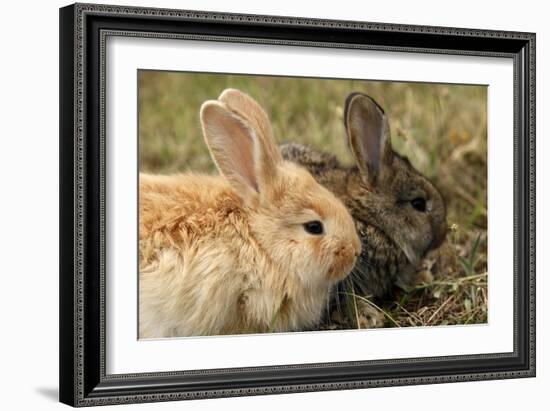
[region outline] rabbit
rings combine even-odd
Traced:
[[[392,149],[388,119],[384,111],[376,101],[366,94],[356,92],[349,94],[345,102],[344,121],[348,144],[356,164],[351,167],[343,167],[334,155],[294,143],[287,143],[279,146],[283,158],[304,166],[310,171],[317,181],[329,189],[342,200],[354,218],[357,230],[362,242],[362,252],[350,276],[338,285],[339,302],[352,292],[365,296],[384,298],[390,295],[394,285],[404,288],[412,286],[416,281],[416,270],[421,260],[430,250],[438,248],[445,239],[447,230],[446,215],[446,205],[444,199],[432,182],[413,167],[409,160]]]
[[[305,168],[282,158],[273,139],[271,126],[266,113],[251,97],[235,89],[228,89],[215,101],[207,101],[201,106],[200,115],[203,135],[212,157],[221,175],[216,176],[187,173],[176,175],[160,175],[140,174],[139,209],[139,337],[146,338],[298,331],[311,329],[319,322],[334,284],[348,275],[361,251],[361,244],[352,218],[344,205],[328,190],[320,185]],[[228,102],[238,101],[240,109],[233,108]]]

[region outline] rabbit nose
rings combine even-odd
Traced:
[[[355,243],[343,242],[338,249],[337,248],[336,254],[342,256],[347,256],[348,259],[352,256],[354,257],[352,258],[357,258],[360,254],[361,249],[359,245],[359,248]]]

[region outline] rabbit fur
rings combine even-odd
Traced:
[[[282,158],[275,143],[267,114],[251,97],[237,90],[227,89],[217,100],[205,102],[201,108],[201,121],[204,137],[220,175],[216,176],[188,173],[173,175],[140,174],[139,213],[139,337],[146,338],[251,333],[273,331],[280,332],[308,329],[319,322],[334,284],[342,279],[350,272],[361,249],[353,220],[344,205],[330,191],[318,184],[305,168]],[[322,234],[307,232],[305,228],[310,221],[322,222]]]
[[[364,296],[383,297],[390,293],[394,285],[411,286],[416,280],[416,268],[427,252],[438,247],[445,239],[447,229],[445,200],[430,180],[415,169],[408,159],[393,150],[388,119],[383,109],[368,95],[355,92],[348,96],[345,103],[344,120],[348,145],[355,160],[355,165],[351,167],[342,166],[334,155],[295,143],[289,143],[279,146],[283,157],[307,168],[319,183],[326,187],[342,200],[354,218],[357,230],[362,242],[362,252],[350,276],[338,285],[338,292],[344,300],[349,293],[356,293]]]

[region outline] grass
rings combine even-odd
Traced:
[[[426,257],[419,268],[417,285],[407,289],[396,288],[393,297],[383,301],[376,301],[348,290],[354,306],[348,313],[331,313],[323,329],[420,326],[484,323],[487,319],[487,103],[487,91],[485,86],[474,86],[350,80],[333,80],[141,71],[139,77],[139,135],[141,171],[160,173],[182,172],[188,170],[212,173],[216,172],[202,137],[198,115],[200,106],[204,101],[216,98],[225,87],[239,88],[254,97],[269,113],[278,142],[294,141],[333,152],[343,163],[351,164],[352,160],[345,142],[342,120],[344,99],[351,91],[362,91],[376,99],[389,115],[393,147],[399,152],[408,156],[413,165],[433,181],[446,199],[448,210],[449,235],[443,246]]]

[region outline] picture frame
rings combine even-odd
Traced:
[[[84,4],[75,4],[60,9],[60,401],[73,406],[84,406],[346,389],[529,377],[535,377],[535,33],[530,33],[299,18]],[[389,53],[406,53],[439,56],[468,56],[507,60],[513,63],[513,219],[513,285],[513,349],[509,352],[500,352],[391,359],[385,358],[365,360],[359,357],[352,361],[335,361],[224,368],[181,369],[113,374],[107,373],[106,358],[109,354],[106,339],[107,334],[106,261],[109,257],[106,245],[106,232],[111,221],[106,212],[107,157],[106,130],[107,113],[105,96],[109,86],[109,72],[106,68],[106,42],[109,37],[164,39],[191,39],[195,41],[266,45],[346,50],[368,50]]]

